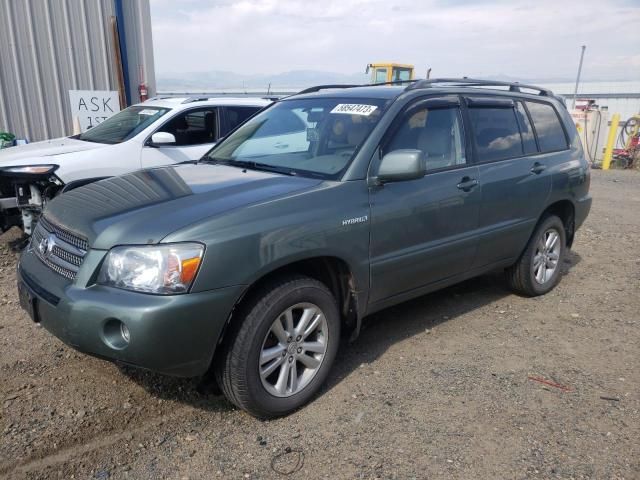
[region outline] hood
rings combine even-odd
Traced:
[[[235,209],[282,197],[321,184],[321,180],[248,170],[222,165],[201,164],[159,168],[139,171],[123,176],[111,178],[69,191],[50,202],[44,213],[47,219],[65,229],[86,238],[93,249],[108,249],[117,244],[149,244],[159,242],[170,233],[209,217],[226,214]]]
[[[61,138],[32,143],[25,145],[0,149],[0,167],[19,165],[27,165],[45,163],[55,163],[55,158],[51,158],[52,156],[86,150],[92,150],[107,147],[110,145],[98,143],[82,141],[74,138],[63,137]]]

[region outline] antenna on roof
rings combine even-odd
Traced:
[[[584,56],[586,48],[586,45],[582,45],[581,48],[581,52],[578,70],[573,97],[572,105],[572,109],[575,109],[576,105],[576,100],[580,79]]]

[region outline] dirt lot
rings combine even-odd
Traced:
[[[195,381],[173,379],[124,368],[76,353],[30,322],[18,307],[14,282],[15,257],[2,245],[0,254],[0,478],[135,478],[400,478],[640,478],[640,175],[636,172],[593,172],[592,190],[595,199],[591,216],[578,235],[560,287],[544,297],[528,300],[508,293],[499,275],[486,276],[369,317],[362,335],[353,345],[343,344],[328,385],[311,405],[286,418],[263,423],[231,407],[222,397],[197,391]],[[534,381],[528,377],[542,378],[567,389]]]

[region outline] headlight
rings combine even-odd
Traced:
[[[49,165],[39,165],[19,166],[9,167],[0,169],[0,171],[5,172],[20,174],[44,174],[51,173],[59,167],[56,165],[47,164]]]
[[[165,295],[187,292],[192,285],[200,265],[204,250],[204,246],[197,243],[177,243],[175,244],[140,246],[122,246],[111,249],[102,265],[98,278],[98,283],[128,290]]]

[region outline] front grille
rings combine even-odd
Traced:
[[[86,252],[88,249],[88,244],[87,240],[74,234],[55,225],[50,222],[44,217],[40,217],[38,223],[42,224],[46,231],[50,233],[54,233],[57,237],[81,250]]]
[[[38,258],[47,266],[60,275],[71,280],[75,279],[80,266],[81,266],[88,249],[88,242],[84,239],[70,232],[55,225],[41,217],[39,220],[32,236],[30,247]]]

